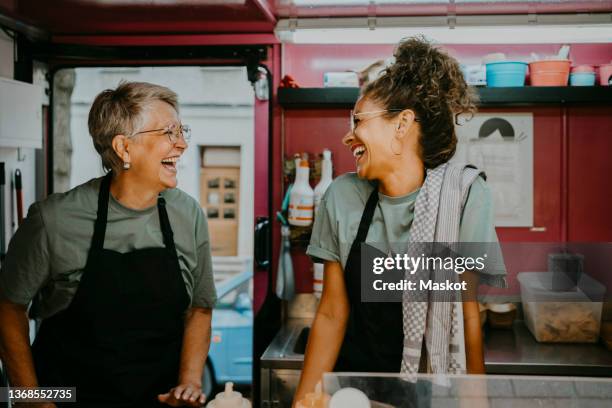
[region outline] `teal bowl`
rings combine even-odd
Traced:
[[[524,86],[528,63],[513,61],[499,61],[486,64],[486,81],[488,87],[520,87]]]
[[[595,86],[595,72],[578,72],[576,73],[570,73],[570,86]]]

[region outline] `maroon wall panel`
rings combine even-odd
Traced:
[[[569,109],[568,125],[569,143],[569,160],[568,235],[568,239],[575,242],[586,241],[612,241],[612,111],[612,107],[576,107]]]
[[[326,148],[331,149],[334,168],[334,177],[346,172],[355,170],[354,159],[349,149],[342,145],[341,139],[349,129],[349,109],[311,110],[301,110],[285,110],[284,115],[285,130],[284,137],[285,154],[289,157],[298,152],[307,152],[315,155],[321,153]]]

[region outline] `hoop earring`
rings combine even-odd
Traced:
[[[129,170],[131,166],[132,165],[128,162],[124,162],[123,165],[123,169],[125,170]]]
[[[396,155],[400,155],[402,154],[401,147],[401,143],[400,146],[399,151],[396,151],[394,148],[394,141],[397,141],[397,139],[398,138],[394,137],[393,138],[391,141],[390,147],[392,152]]]

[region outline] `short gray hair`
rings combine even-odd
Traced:
[[[168,103],[178,112],[178,98],[176,93],[166,87],[144,82],[121,82],[116,89],[108,89],[97,95],[90,110],[88,120],[88,126],[96,151],[100,154],[104,168],[118,172],[122,167],[122,161],[117,155],[112,146],[112,139],[119,134],[124,134],[128,136],[138,131],[144,120],[143,113],[146,109],[147,105],[156,100]]]

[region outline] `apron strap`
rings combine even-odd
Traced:
[[[377,184],[367,200],[364,211],[361,218],[356,237],[352,245],[359,245],[365,241],[375,210],[379,200],[378,191],[378,186]]]
[[[101,183],[98,198],[97,218],[95,222],[91,248],[94,249],[103,249],[107,220],[109,196],[110,194],[110,188],[112,177],[112,173],[110,170],[104,177]]]
[[[112,177],[112,172],[108,172],[102,180],[98,197],[98,203],[97,216],[94,227],[91,249],[99,250],[103,249],[107,222],[108,210],[108,206],[110,195],[110,188]],[[157,201],[158,213],[165,246],[172,254],[176,255],[175,242],[174,244],[173,233],[169,220],[167,212],[165,199],[160,195]]]
[[[160,195],[157,202],[160,224],[163,236],[164,243],[167,249],[175,256],[177,255],[173,237],[173,233],[167,212],[166,207],[166,202],[164,198]]]

